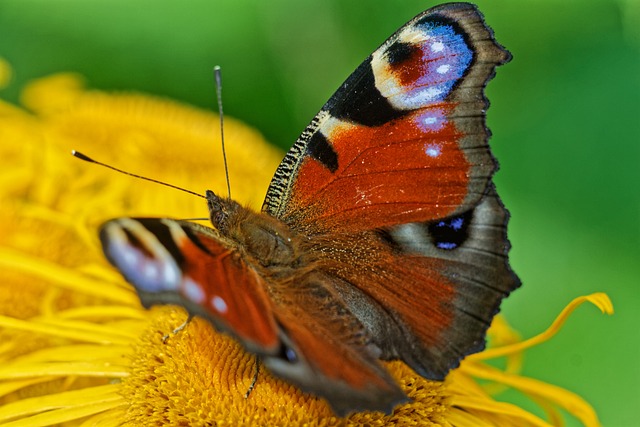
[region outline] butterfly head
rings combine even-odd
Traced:
[[[215,228],[223,234],[227,234],[228,231],[231,225],[231,219],[235,218],[242,209],[240,205],[232,199],[220,197],[210,190],[206,190],[206,197],[211,221]]]

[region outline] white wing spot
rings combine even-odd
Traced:
[[[438,118],[431,116],[432,117],[428,117],[424,118],[423,123],[426,125],[433,125],[437,123],[438,119]]]
[[[188,277],[184,279],[183,286],[183,291],[189,300],[195,303],[200,304],[205,300],[205,294],[200,285]]]
[[[430,144],[426,146],[425,147],[425,154],[430,157],[434,158],[438,157],[441,153],[441,148],[439,145],[435,144]]]
[[[222,314],[223,314],[227,313],[228,309],[228,307],[224,299],[218,296],[214,296],[211,301],[213,308],[218,312]]]
[[[436,69],[437,73],[442,74],[446,74],[450,69],[451,68],[449,64],[445,64],[440,66]]]
[[[444,44],[441,42],[435,42],[431,44],[431,50],[434,52],[440,52],[444,50]]]

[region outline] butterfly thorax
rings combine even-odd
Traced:
[[[300,248],[301,237],[282,222],[266,214],[254,212],[253,210],[246,208],[230,198],[222,198],[210,191],[206,192],[211,221],[216,230],[225,237],[229,238],[250,262],[253,261],[262,266],[276,271],[284,269],[290,272],[302,264],[301,255],[304,251]]]

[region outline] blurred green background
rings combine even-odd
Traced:
[[[492,103],[487,119],[493,132],[492,146],[503,167],[495,178],[502,198],[511,212],[512,264],[525,284],[502,305],[511,323],[527,338],[543,330],[574,296],[605,290],[612,299],[617,313],[608,318],[589,305],[578,309],[555,339],[526,353],[524,373],[576,391],[594,405],[605,426],[639,426],[640,396],[640,91],[640,1],[588,0],[489,0],[477,2],[500,42],[512,52],[515,60],[501,68],[487,90]],[[91,1],[73,0],[0,0],[0,54],[16,69],[12,85],[0,92],[2,98],[17,102],[20,87],[32,79],[65,70],[83,74],[92,88],[142,91],[213,109],[213,65],[223,66],[225,112],[258,128],[274,143],[286,149],[342,81],[375,48],[403,23],[436,2],[424,0],[214,0],[208,1],[132,0]],[[504,397],[521,401],[513,393]]]

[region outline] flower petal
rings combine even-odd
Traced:
[[[536,396],[546,401],[552,402],[566,410],[581,421],[586,427],[599,427],[600,423],[594,410],[587,402],[576,394],[554,385],[537,380],[516,375],[507,374],[497,369],[487,365],[474,363],[467,363],[465,367],[465,371],[477,378],[487,379],[500,382],[510,386],[532,396]]]
[[[108,395],[96,396],[92,396],[91,390],[84,389],[80,392],[88,392],[79,396],[76,392],[73,396],[71,401],[66,394],[71,392],[61,393],[38,398],[25,399],[21,401],[6,405],[10,411],[17,413],[22,407],[16,411],[17,404],[25,404],[25,409],[30,408],[41,408],[43,412],[25,417],[26,414],[21,414],[24,418],[3,424],[2,427],[33,427],[48,426],[76,420],[108,410],[122,406],[124,402],[118,394],[114,392]],[[76,401],[81,397],[82,404]],[[0,409],[0,421],[1,419],[1,407]]]

